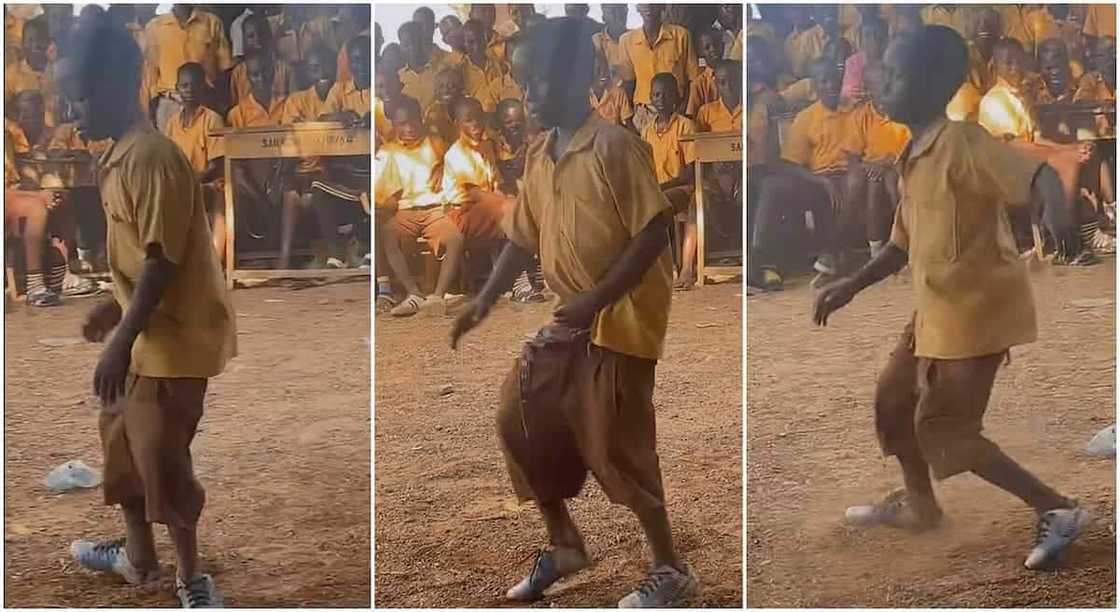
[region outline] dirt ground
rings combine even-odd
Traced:
[[[1034,541],[1034,514],[1019,501],[966,473],[936,486],[948,520],[939,530],[913,537],[887,529],[856,531],[841,524],[846,506],[875,501],[901,482],[895,461],[881,458],[873,430],[872,399],[876,377],[910,314],[913,302],[909,280],[889,280],[865,292],[820,330],[810,324],[811,291],[805,286],[748,299],[748,558],[747,601],[751,607],[1116,607],[1115,462],[1088,457],[1081,452],[1092,435],[1115,420],[1115,261],[1082,270],[1052,268],[1033,275],[1040,334],[1039,343],[1013,350],[1011,364],[1000,372],[985,423],[988,434],[1011,456],[1067,494],[1079,498],[1100,520],[1077,541],[1063,569],[1039,574],[1021,565]]]
[[[354,282],[299,291],[275,288],[242,289],[234,293],[240,355],[210,385],[200,431],[193,445],[196,469],[209,497],[200,524],[201,570],[212,573],[228,607],[367,607],[370,600],[370,534],[369,283]],[[175,607],[173,550],[163,528],[155,530],[164,572],[159,583],[135,587],[78,570],[68,558],[70,540],[115,538],[123,534],[118,512],[101,504],[101,489],[63,494],[48,493],[41,481],[53,467],[74,458],[100,469],[101,461],[91,380],[100,345],[79,344],[51,349],[39,342],[48,338],[78,338],[80,321],[94,300],[85,298],[52,309],[32,310],[22,305],[9,306],[5,315],[5,605],[9,607]]]
[[[375,604],[379,607],[486,607],[506,605],[502,594],[529,571],[533,553],[546,542],[543,527],[533,506],[517,506],[498,446],[494,423],[499,386],[521,346],[548,318],[548,305],[523,306],[504,302],[495,307],[490,318],[453,353],[447,343],[450,320],[427,317],[401,321],[379,316],[375,322],[375,431],[376,477],[375,530]],[[741,355],[741,285],[725,284],[674,296],[665,359],[659,364],[654,402],[657,408],[658,444],[671,519],[680,549],[699,574],[704,594],[696,605],[738,607],[742,600]],[[622,507],[611,504],[592,480],[571,506],[595,563],[591,568],[559,583],[538,606],[612,607],[641,580],[648,566],[648,552],[636,519]],[[451,385],[452,394],[441,398],[443,385]]]

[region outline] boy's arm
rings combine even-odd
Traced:
[[[458,341],[466,333],[482,322],[488,314],[490,308],[500,295],[511,288],[514,282],[521,272],[529,269],[533,262],[533,254],[510,240],[503,249],[493,270],[479,294],[457,318],[453,324],[451,334],[451,346],[453,350],[457,348]]]

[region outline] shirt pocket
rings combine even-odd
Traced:
[[[187,55],[191,60],[204,62],[210,58],[211,50],[213,46],[213,38],[208,31],[198,28],[191,28],[187,34],[186,47]]]
[[[956,261],[960,252],[960,239],[959,216],[956,203],[930,199],[915,199],[913,203],[914,225],[912,232],[912,254],[918,261],[933,262],[949,262]]]

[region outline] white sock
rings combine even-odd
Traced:
[[[26,275],[26,291],[28,295],[45,289],[44,278],[42,272],[28,272]]]

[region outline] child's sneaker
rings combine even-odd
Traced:
[[[1091,522],[1091,515],[1080,507],[1055,509],[1046,512],[1040,517],[1038,525],[1037,542],[1025,562],[1026,567],[1033,570],[1045,568],[1053,564],[1081,533],[1084,528]]]
[[[92,571],[117,574],[130,584],[140,584],[148,578],[147,574],[135,568],[128,558],[124,539],[107,542],[96,542],[81,540],[73,542],[70,547],[70,553],[74,560],[79,566]]]
[[[917,531],[922,531],[935,527],[940,521],[940,510],[930,517],[921,517],[909,500],[905,490],[896,490],[881,501],[872,505],[862,505],[849,507],[845,513],[845,520],[848,524],[859,527],[887,526]]]
[[[685,565],[685,572],[670,566],[661,566],[653,569],[635,591],[626,596],[618,602],[618,608],[659,608],[682,607],[682,603],[699,593],[699,584],[697,576],[690,566]]]
[[[516,585],[507,591],[506,598],[513,601],[534,601],[540,599],[543,595],[545,590],[561,578],[572,574],[587,567],[589,563],[585,553],[574,549],[562,547],[554,547],[539,551],[529,574]]]
[[[61,305],[61,298],[59,294],[47,288],[43,287],[29,292],[26,296],[26,300],[29,305],[35,307],[46,307]]]
[[[217,591],[212,578],[206,574],[200,574],[184,583],[181,578],[176,577],[176,593],[183,608],[223,608],[221,597]]]

